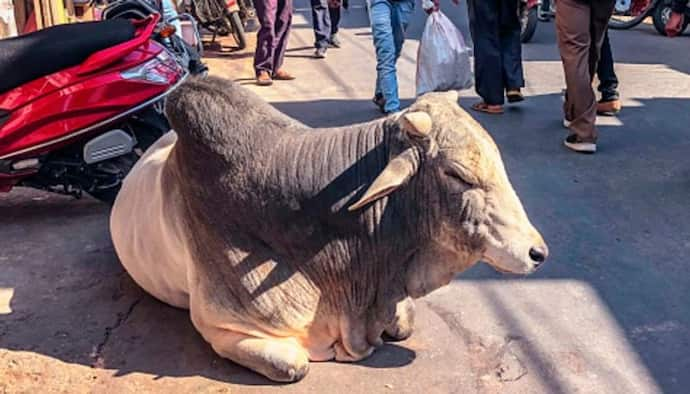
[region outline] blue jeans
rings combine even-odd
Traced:
[[[400,110],[400,105],[396,72],[396,62],[401,53],[405,30],[414,7],[414,0],[371,0],[370,13],[374,45],[376,50],[377,66],[376,94],[381,94],[386,100],[384,112],[395,112]]]

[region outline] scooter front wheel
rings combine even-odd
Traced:
[[[107,171],[113,174],[116,174],[123,179],[137,162],[140,156],[134,152],[111,159],[99,164],[99,171]],[[111,205],[113,204],[122,185],[120,180],[118,184],[107,188],[97,189],[90,191],[89,194],[96,199]]]
[[[112,205],[116,198],[125,177],[147,149],[152,145],[164,134],[171,129],[165,116],[152,107],[150,107],[129,120],[124,128],[132,131],[137,141],[134,151],[96,164],[94,170],[101,174],[107,174],[118,181],[87,191],[90,195],[99,200]]]

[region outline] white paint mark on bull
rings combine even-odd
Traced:
[[[13,312],[11,308],[11,303],[14,293],[14,288],[0,288],[0,314],[10,314]]]

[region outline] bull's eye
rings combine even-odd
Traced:
[[[468,186],[473,186],[468,182],[461,176],[455,171],[452,169],[447,169],[445,170],[444,171],[444,175],[453,180],[462,184],[467,187]]]

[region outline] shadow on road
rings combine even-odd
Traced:
[[[690,99],[657,98],[637,100],[639,106],[625,108],[618,120],[602,119],[600,151],[596,156],[575,155],[560,146],[565,133],[561,126],[560,97],[554,94],[528,97],[527,102],[499,117],[475,115],[493,136],[499,146],[512,181],[535,225],[542,231],[552,251],[551,262],[527,281],[567,279],[581,281],[594,288],[648,371],[664,392],[681,392],[690,385],[690,345],[690,278],[687,274],[690,233],[688,221],[690,186]],[[44,194],[36,193],[37,200],[0,198],[0,289],[13,289],[10,314],[0,315],[0,348],[36,352],[70,363],[117,370],[118,376],[143,371],[160,377],[201,375],[219,381],[251,385],[271,385],[269,381],[216,355],[192,327],[187,312],[164,305],[142,292],[121,269],[109,239],[106,207],[92,200],[42,199]],[[611,32],[615,61],[637,64],[663,64],[690,75],[690,58],[681,54],[687,53],[687,37],[670,40],[657,36],[646,25],[628,32]],[[369,100],[321,100],[275,103],[277,108],[313,127],[331,127],[371,120],[381,116]],[[540,24],[534,42],[523,47],[529,61],[559,61],[552,24]],[[396,368],[410,363],[416,354],[405,347],[389,344],[361,365],[373,368]],[[552,393],[567,391],[552,371],[559,368],[529,344],[528,356],[539,368]],[[507,326],[527,337],[528,333],[519,316],[494,299],[492,307]],[[478,266],[461,276],[458,281],[486,281],[502,278],[486,266]],[[465,6],[448,11],[467,37]],[[638,49],[656,47],[663,40],[665,50],[679,55],[660,58],[657,51]],[[423,24],[417,17],[408,32],[412,40],[419,37]],[[363,22],[345,19],[343,29],[367,27]],[[243,58],[252,55],[221,52],[212,56]],[[670,322],[671,329],[646,329]],[[81,233],[65,233],[65,228],[83,228]],[[364,9],[355,7],[350,13],[364,13]],[[471,102],[461,98],[461,105],[467,108]]]
[[[600,152],[593,156],[573,154],[561,145],[567,131],[561,127],[561,99],[559,94],[530,96],[521,106],[512,108],[502,117],[472,113],[492,135],[499,146],[511,179],[535,225],[540,228],[551,248],[552,260],[543,269],[525,280],[573,279],[587,283],[595,289],[658,384],[667,392],[677,392],[690,383],[690,378],[679,372],[690,368],[690,311],[688,293],[690,278],[684,274],[690,247],[690,228],[687,224],[690,189],[690,129],[684,126],[690,123],[690,99],[663,98],[635,100],[639,106],[625,108],[618,118],[600,118]],[[313,127],[333,127],[345,122],[364,122],[380,116],[368,100],[324,100],[322,101],[274,104],[281,110]],[[480,265],[460,276],[457,280],[501,279],[501,275],[486,266]],[[506,323],[520,331],[520,318],[496,302],[495,307]],[[648,327],[657,326],[670,323],[679,329],[653,331],[640,335]],[[530,354],[536,364],[548,364],[537,350]],[[556,382],[552,385],[553,392],[567,391]],[[461,98],[461,104],[467,109],[471,101]],[[546,371],[559,369],[557,365],[551,365]],[[342,117],[344,107],[351,116]],[[557,374],[551,374],[551,381],[557,380]]]
[[[14,194],[0,200],[0,214],[3,224],[0,230],[0,291],[0,296],[11,294],[9,305],[0,306],[0,349],[35,352],[68,363],[115,371],[115,377],[141,372],[161,377],[202,376],[216,381],[253,386],[276,385],[262,376],[218,356],[193,327],[187,311],[171,307],[154,299],[137,286],[121,266],[110,241],[108,226],[108,207],[89,198],[77,201],[67,198],[58,198],[45,193],[24,191],[21,197]],[[387,343],[368,359],[356,364],[366,368],[398,368],[410,364],[416,357],[415,352],[402,345]],[[64,233],[64,228],[84,230],[76,233]]]

